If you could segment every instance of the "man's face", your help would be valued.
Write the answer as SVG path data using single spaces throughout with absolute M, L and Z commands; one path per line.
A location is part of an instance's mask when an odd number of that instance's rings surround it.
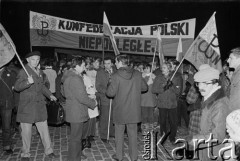
M 84 61 L 81 65 L 82 66 L 77 65 L 76 68 L 77 72 L 80 74 L 84 71 L 86 70 L 85 65 L 86 65 Z
M 162 74 L 166 76 L 167 75 L 169 74 L 169 70 L 167 65 L 165 64 L 163 64 L 161 70 L 162 68 Z
M 213 89 L 213 86 L 212 81 L 207 81 L 209 82 L 203 82 L 197 83 L 197 85 L 199 89 L 199 91 L 203 97 L 207 96 Z
M 146 67 L 144 70 L 145 73 L 150 73 L 151 71 L 150 67 Z
M 171 63 L 172 68 L 169 70 L 174 71 L 175 71 L 176 65 L 171 62 L 170 65 Z
M 36 68 L 38 65 L 40 60 L 40 56 L 34 55 L 32 56 L 27 58 L 28 63 L 31 67 Z
M 93 62 L 93 65 L 94 69 L 98 69 L 100 65 L 99 61 L 97 60 Z
M 143 65 L 141 63 L 138 67 L 139 71 L 142 72 L 143 72 Z
M 104 66 L 106 70 L 110 70 L 112 68 L 112 64 L 111 60 L 104 60 Z
M 120 66 L 120 62 L 116 59 L 115 60 L 115 64 L 117 69 L 118 69 L 122 66 Z
M 235 56 L 233 53 L 231 53 L 227 61 L 229 63 L 229 67 L 232 68 L 236 69 L 240 64 L 240 57 Z

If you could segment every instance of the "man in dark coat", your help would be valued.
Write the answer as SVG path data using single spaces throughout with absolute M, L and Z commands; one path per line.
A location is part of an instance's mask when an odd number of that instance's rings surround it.
M 147 91 L 148 87 L 147 83 L 143 79 L 141 73 L 127 66 L 128 61 L 128 57 L 125 55 L 120 55 L 116 57 L 116 66 L 118 71 L 112 75 L 111 80 L 108 86 L 106 94 L 110 97 L 114 97 L 113 102 L 113 122 L 115 125 L 115 133 L 116 151 L 116 155 L 111 156 L 116 160 L 123 160 L 123 146 L 125 126 L 127 126 L 127 131 L 129 139 L 129 154 L 132 161 L 137 160 L 138 153 L 137 142 L 137 125 L 141 120 L 141 91 Z
M 97 72 L 96 79 L 96 89 L 98 93 L 97 93 L 100 99 L 100 108 L 99 125 L 100 127 L 99 132 L 101 140 L 106 143 L 107 142 L 108 134 L 108 130 L 109 130 L 109 134 L 110 136 L 114 136 L 114 129 L 112 121 L 112 115 L 110 121 L 109 129 L 108 128 L 109 116 L 110 102 L 110 98 L 106 96 L 107 84 L 111 75 L 115 72 L 111 58 L 107 57 L 104 60 L 104 67 L 105 69 L 100 68 Z
M 41 139 L 45 150 L 45 154 L 50 158 L 54 158 L 56 157 L 51 146 L 51 142 L 47 122 L 47 112 L 46 107 L 45 96 L 52 100 L 56 100 L 56 97 L 52 95 L 52 94 L 46 87 L 43 82 L 43 72 L 37 67 L 39 63 L 41 54 L 41 53 L 36 51 L 27 54 L 26 57 L 28 63 L 25 67 L 30 76 L 28 77 L 25 71 L 21 69 L 17 77 L 17 80 L 14 87 L 16 91 L 20 92 L 20 95 L 17 116 L 17 121 L 20 122 L 21 130 L 21 135 L 23 144 L 21 156 L 23 160 L 30 160 L 30 150 L 32 131 L 32 124 L 35 123 L 40 134 Z
M 15 105 L 13 88 L 16 80 L 16 73 L 13 71 L 4 66 L 5 67 L 0 68 L 0 112 L 2 120 L 2 131 L 3 149 L 6 153 L 7 154 L 12 154 L 13 152 L 11 148 L 12 141 L 11 138 L 11 121 L 12 111 Z

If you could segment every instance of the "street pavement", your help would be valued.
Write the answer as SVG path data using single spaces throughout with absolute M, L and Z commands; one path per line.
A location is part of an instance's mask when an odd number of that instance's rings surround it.
M 53 145 L 54 153 L 58 155 L 59 157 L 55 159 L 50 159 L 44 155 L 44 149 L 39 135 L 35 135 L 32 137 L 31 152 L 31 161 L 47 161 L 51 160 L 56 161 L 67 161 L 68 150 L 68 146 L 70 130 L 69 126 L 65 125 L 59 127 L 53 127 L 49 126 L 50 135 Z M 102 142 L 100 138 L 96 137 L 92 143 L 92 147 L 89 149 L 84 149 L 84 153 L 87 157 L 86 161 L 111 161 L 113 160 L 111 156 L 115 153 L 115 147 L 114 138 L 110 138 L 109 144 Z M 20 134 L 18 132 L 13 135 L 13 145 L 14 153 L 11 155 L 6 155 L 2 148 L 2 136 L 0 136 L 0 142 L 1 146 L 0 151 L 0 161 L 21 161 L 20 154 L 22 145 L 21 138 Z M 164 157 L 163 152 L 167 156 L 167 153 L 171 154 L 171 150 L 175 147 L 167 139 L 163 144 L 166 150 L 166 151 L 162 148 L 163 154 L 158 148 L 157 151 L 157 160 L 164 161 L 169 160 Z M 138 161 L 143 161 L 144 160 L 142 156 L 143 154 L 143 149 L 144 143 L 142 133 L 138 133 Z M 124 149 L 125 155 L 123 160 L 130 161 L 128 153 L 128 141 L 127 136 L 125 133 Z M 186 128 L 180 128 L 177 134 L 177 138 L 184 138 L 186 135 Z M 154 130 L 158 131 L 159 129 Z

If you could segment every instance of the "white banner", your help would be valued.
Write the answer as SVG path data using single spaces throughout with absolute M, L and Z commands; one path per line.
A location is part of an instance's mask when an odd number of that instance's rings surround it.
M 194 18 L 192 19 L 178 21 L 169 23 L 149 25 L 139 26 L 111 26 L 113 34 L 117 36 L 125 37 L 138 37 L 155 38 L 157 31 L 157 27 L 160 27 L 161 38 L 181 38 L 194 38 L 195 29 L 195 25 L 196 19 Z M 96 24 L 66 19 L 52 16 L 31 11 L 30 12 L 30 29 L 37 29 L 52 30 L 70 33 L 75 33 L 89 35 L 102 35 L 103 33 L 102 28 L 102 24 Z

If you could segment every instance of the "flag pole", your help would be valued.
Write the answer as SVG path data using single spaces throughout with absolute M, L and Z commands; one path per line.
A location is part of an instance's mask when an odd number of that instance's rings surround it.
M 197 37 L 190 46 L 182 59 L 174 72 L 171 78 L 170 79 L 171 82 L 173 78 L 180 67 L 187 55 L 189 51 L 195 43 L 197 40 L 199 36 L 197 36 Z
M 156 53 L 157 43 L 158 40 L 156 38 L 156 43 L 154 52 L 152 64 L 151 70 L 151 74 L 150 77 L 152 75 L 153 69 L 153 65 L 155 58 Z
M 9 44 L 10 43 L 19 61 L 21 65 L 26 73 L 29 78 L 30 76 L 22 62 L 14 46 L 10 40 Z
M 102 61 L 104 61 L 105 54 L 104 47 L 105 43 L 104 45 L 104 36 L 103 34 L 102 41 Z
M 110 104 L 109 113 L 108 126 L 107 136 L 107 140 L 109 140 L 110 132 L 110 127 L 111 113 L 112 103 L 112 99 L 110 99 Z

